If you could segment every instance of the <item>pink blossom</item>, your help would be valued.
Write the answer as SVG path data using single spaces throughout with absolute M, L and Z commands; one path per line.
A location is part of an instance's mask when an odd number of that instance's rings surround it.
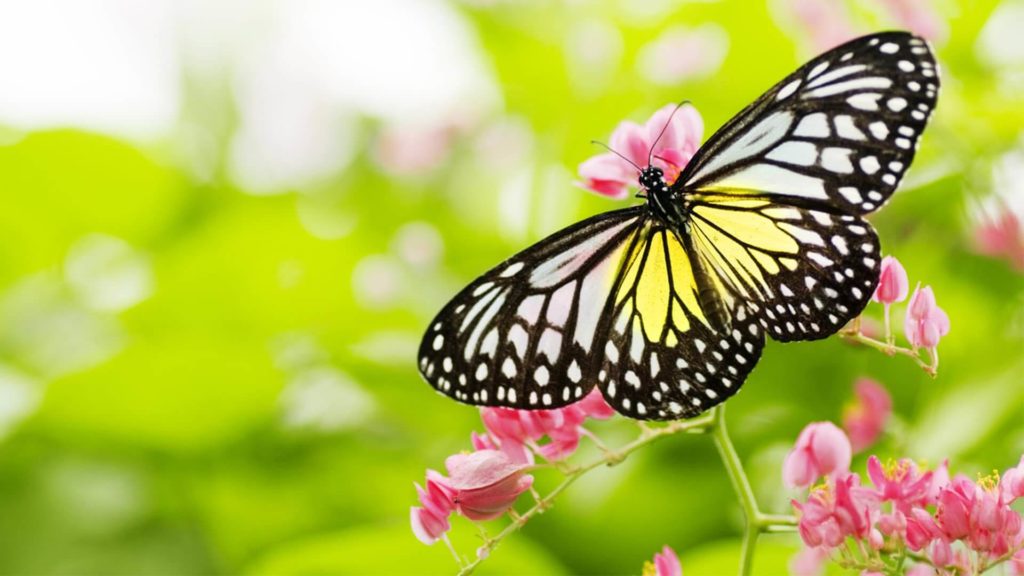
M 1024 548 L 1013 555 L 1010 562 L 1010 573 L 1016 576 L 1024 575 Z
M 516 462 L 528 463 L 526 443 L 538 441 L 547 435 L 551 442 L 539 446 L 542 457 L 552 461 L 565 458 L 576 450 L 582 433 L 580 428 L 587 418 L 600 419 L 610 418 L 615 412 L 604 399 L 599 390 L 595 388 L 580 401 L 562 408 L 550 410 L 518 410 L 506 408 L 483 408 L 480 414 L 491 439 Z
M 1006 258 L 1020 271 L 1024 271 L 1024 229 L 1017 215 L 1003 203 L 999 203 L 994 214 L 983 218 L 974 229 L 974 246 L 979 253 L 990 256 Z
M 374 144 L 374 155 L 379 164 L 390 173 L 401 176 L 415 176 L 430 172 L 444 162 L 459 131 L 459 126 L 455 123 L 450 122 L 441 124 L 416 128 L 404 127 L 388 127 L 382 130 Z
M 666 545 L 660 553 L 655 554 L 653 561 L 653 573 L 648 569 L 652 566 L 649 562 L 645 567 L 644 574 L 652 576 L 682 576 L 682 568 L 678 557 L 672 548 Z
M 528 449 L 524 444 L 514 441 L 508 441 L 502 442 L 498 441 L 489 434 L 479 434 L 475 431 L 471 433 L 471 442 L 475 450 L 499 450 L 505 453 L 512 461 L 516 463 L 532 465 L 534 462 L 533 452 Z
M 448 516 L 439 516 L 424 508 L 416 507 L 411 507 L 410 512 L 410 521 L 414 535 L 424 544 L 431 545 L 443 536 L 450 528 L 450 524 L 448 520 Z
M 599 194 L 619 199 L 627 197 L 629 187 L 637 185 L 638 172 L 631 162 L 642 168 L 647 166 L 649 155 L 653 154 L 651 163 L 664 171 L 666 181 L 672 183 L 695 153 L 700 144 L 703 132 L 703 122 L 695 108 L 686 104 L 673 113 L 677 106 L 670 104 L 657 111 L 643 126 L 627 121 L 621 122 L 611 135 L 610 148 L 627 158 L 629 162 L 610 152 L 591 157 L 579 166 L 579 173 L 583 180 L 579 185 Z
M 856 401 L 843 412 L 843 427 L 848 434 L 853 452 L 859 452 L 875 443 L 884 430 L 892 412 L 892 400 L 886 389 L 874 380 L 863 378 L 857 381 L 855 385 Z
M 427 470 L 426 489 L 414 483 L 422 507 L 412 507 L 410 511 L 410 518 L 413 532 L 420 541 L 428 545 L 432 544 L 451 528 L 447 519 L 456 507 L 452 499 L 453 490 L 449 484 L 447 479 L 435 471 Z
M 906 519 L 905 540 L 908 546 L 911 550 L 918 551 L 922 550 L 937 538 L 941 538 L 942 535 L 932 516 L 924 508 L 913 508 Z
M 1000 488 L 1002 491 L 1002 497 L 1005 502 L 1010 503 L 1019 498 L 1024 497 L 1024 456 L 1022 456 L 1018 464 L 1013 468 L 1008 469 L 1002 476 L 1000 480 Z
M 829 558 L 829 550 L 825 548 L 815 547 L 804 547 L 791 559 L 789 566 L 790 572 L 795 576 L 817 576 L 822 573 L 825 560 Z
M 791 12 L 796 18 L 803 32 L 809 36 L 815 49 L 821 51 L 834 47 L 856 36 L 848 11 L 844 5 L 828 0 L 789 0 L 788 5 Z
M 900 26 L 928 39 L 937 41 L 944 39 L 947 33 L 947 26 L 932 4 L 932 0 L 880 0 L 884 4 Z
M 940 567 L 949 565 L 954 562 L 953 550 L 949 541 L 941 538 L 937 538 L 932 543 L 929 549 L 928 555 L 933 564 Z
M 800 513 L 798 528 L 804 542 L 809 546 L 837 547 L 848 537 L 863 539 L 870 537 L 872 526 L 872 510 L 878 502 L 872 492 L 859 486 L 859 477 L 855 474 L 847 474 L 830 481 L 824 486 L 812 490 L 806 503 L 792 502 Z
M 914 347 L 935 348 L 938 344 L 941 337 L 947 335 L 950 329 L 950 322 L 947 315 L 936 303 L 934 295 L 930 286 L 921 288 L 919 283 L 911 297 L 906 312 L 904 328 L 908 340 Z
M 959 475 L 939 492 L 935 517 L 937 525 L 945 537 L 951 540 L 963 539 L 969 535 L 971 530 L 970 520 L 976 499 L 977 487 L 966 477 Z
M 840 429 L 830 422 L 818 422 L 807 425 L 800 434 L 792 451 L 787 455 L 783 467 L 783 480 L 789 487 L 800 487 L 809 486 L 819 477 L 848 471 L 851 460 L 851 448 L 850 441 Z
M 524 465 L 514 462 L 502 452 L 493 450 L 481 450 L 468 454 L 457 454 L 449 457 L 445 462 L 450 478 L 447 485 L 451 488 L 451 500 L 458 512 L 464 516 L 474 521 L 495 519 L 505 513 L 512 505 L 517 497 L 531 486 L 533 481 L 532 476 L 522 473 Z
M 884 468 L 877 456 L 872 455 L 868 460 L 867 465 L 868 475 L 876 489 L 876 493 L 881 500 L 893 502 L 896 509 L 907 515 L 912 507 L 926 504 L 931 483 L 932 472 L 919 473 L 916 465 L 908 459 L 902 459 Z
M 886 304 L 891 304 L 903 301 L 907 296 L 909 288 L 908 276 L 902 264 L 893 256 L 887 255 L 881 260 L 879 282 L 872 297 L 874 301 Z
M 906 573 L 906 576 L 934 576 L 937 574 L 934 568 L 925 563 L 917 563 L 909 567 Z

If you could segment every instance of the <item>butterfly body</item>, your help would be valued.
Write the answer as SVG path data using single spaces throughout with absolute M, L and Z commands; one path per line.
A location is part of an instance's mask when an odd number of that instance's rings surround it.
M 862 215 L 874 211 L 890 197 L 913 157 L 919 136 L 936 101 L 938 82 L 933 58 L 924 41 L 904 32 L 888 32 L 860 38 L 817 57 L 777 84 L 720 129 L 700 149 L 670 184 L 659 166 L 637 168 L 646 203 L 594 216 L 556 233 L 503 262 L 467 286 L 432 321 L 420 347 L 419 368 L 429 383 L 445 395 L 470 404 L 531 409 L 555 408 L 579 400 L 595 385 L 617 411 L 633 418 L 665 420 L 696 415 L 736 393 L 760 357 L 766 335 L 783 342 L 820 339 L 833 334 L 864 308 L 875 288 L 881 258 L 878 237 Z

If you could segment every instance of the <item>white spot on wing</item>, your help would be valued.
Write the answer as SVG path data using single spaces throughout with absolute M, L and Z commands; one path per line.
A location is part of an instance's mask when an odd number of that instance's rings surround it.
M 798 124 L 794 132 L 795 136 L 818 138 L 824 138 L 829 136 L 830 132 L 827 117 L 823 112 L 816 112 L 803 117 Z

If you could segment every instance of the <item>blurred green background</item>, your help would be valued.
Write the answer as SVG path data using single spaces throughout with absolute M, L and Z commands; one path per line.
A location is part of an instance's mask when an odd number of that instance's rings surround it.
M 897 418 L 877 452 L 884 457 L 904 455 L 933 463 L 949 456 L 955 469 L 972 475 L 1016 464 L 1024 448 L 1024 276 L 1008 260 L 976 254 L 971 237 L 999 206 L 1024 214 L 1024 1 L 774 0 L 565 2 L 388 0 L 384 2 L 78 2 L 0 2 L 0 572 L 43 574 L 202 574 L 447 573 L 455 567 L 444 545 L 422 546 L 408 528 L 408 512 L 426 467 L 441 468 L 446 455 L 469 448 L 469 432 L 482 429 L 477 411 L 436 395 L 415 373 L 415 349 L 428 320 L 464 283 L 528 243 L 583 217 L 620 205 L 574 188 L 575 168 L 622 119 L 644 120 L 661 105 L 687 98 L 701 111 L 710 132 L 814 53 L 851 35 L 887 28 L 923 27 L 937 48 L 944 75 L 939 107 L 909 176 L 888 207 L 873 217 L 887 252 L 899 256 L 914 282 L 930 284 L 953 322 L 936 380 L 907 361 L 830 340 L 768 347 L 759 366 L 730 407 L 730 427 L 762 501 L 775 512 L 789 510 L 779 471 L 786 449 L 806 422 L 839 418 L 857 376 L 876 377 L 893 393 Z M 709 438 L 689 437 L 663 441 L 616 467 L 587 475 L 546 514 L 498 548 L 481 573 L 635 573 L 665 543 L 679 550 L 687 575 L 732 572 L 741 515 Z M 795 538 L 764 538 L 755 573 L 783 573 Z M 633 424 L 617 418 L 593 428 L 614 444 L 635 434 Z M 472 526 L 459 520 L 451 536 L 467 555 L 478 546 Z M 539 474 L 542 489 L 556 479 Z

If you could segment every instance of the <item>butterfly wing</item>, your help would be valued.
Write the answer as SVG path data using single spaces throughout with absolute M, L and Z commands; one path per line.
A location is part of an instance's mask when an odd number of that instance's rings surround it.
M 905 32 L 886 32 L 856 39 L 818 56 L 781 81 L 721 128 L 704 145 L 677 180 L 676 186 L 690 192 L 765 197 L 781 203 L 823 209 L 833 212 L 864 214 L 875 210 L 890 197 L 914 157 L 917 141 L 936 103 L 939 82 L 934 57 L 924 40 Z
M 880 262 L 878 240 L 872 228 L 861 216 L 878 208 L 891 196 L 914 156 L 917 141 L 937 100 L 938 79 L 934 59 L 924 40 L 904 32 L 888 32 L 856 39 L 817 57 L 776 85 L 712 136 L 675 183 L 687 203 L 694 248 L 719 292 L 742 300 L 768 334 L 780 341 L 817 339 L 831 335 L 862 310 L 875 289 Z
M 598 215 L 565 229 L 533 245 L 481 276 L 457 295 L 433 320 L 421 344 L 418 363 L 422 374 L 435 389 L 459 401 L 479 405 L 519 408 L 555 408 L 578 400 L 594 386 L 595 360 L 604 349 L 601 325 L 605 307 L 621 271 L 622 261 L 638 239 L 637 232 L 645 227 L 646 211 L 640 206 Z
M 634 418 L 663 420 L 694 416 L 723 401 L 737 391 L 759 359 L 764 341 L 763 329 L 745 308 L 729 308 L 733 321 L 729 331 L 716 331 L 699 304 L 698 286 L 687 240 L 656 220 L 650 220 L 637 233 L 639 240 L 628 253 L 622 267 L 623 271 L 606 314 L 605 339 L 597 379 L 607 401 L 619 412 Z

